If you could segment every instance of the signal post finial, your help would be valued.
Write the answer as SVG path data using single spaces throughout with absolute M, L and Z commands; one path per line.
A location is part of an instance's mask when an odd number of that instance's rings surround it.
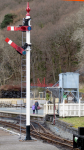
M 29 7 L 29 1 L 27 4 L 27 8 L 26 9 L 27 13 L 26 16 L 30 16 L 29 12 L 30 12 L 31 9 Z

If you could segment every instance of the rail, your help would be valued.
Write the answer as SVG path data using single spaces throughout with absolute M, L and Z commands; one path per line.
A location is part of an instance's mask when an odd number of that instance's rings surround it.
M 33 123 L 33 121 L 31 122 L 30 135 L 33 136 L 35 138 L 43 140 L 45 142 L 51 143 L 52 144 L 59 145 L 65 148 L 68 148 L 68 150 L 71 149 L 73 149 L 73 141 L 67 140 L 68 139 L 64 139 L 60 137 L 59 137 L 51 132 L 51 131 L 47 129 L 40 124 L 34 121 Z M 19 131 L 20 130 L 20 126 L 19 125 L 4 121 L 0 121 L 0 125 L 1 124 L 5 127 L 9 127 Z M 26 128 L 21 126 L 21 131 L 22 133 L 26 133 Z M 35 124 L 35 128 L 34 126 Z

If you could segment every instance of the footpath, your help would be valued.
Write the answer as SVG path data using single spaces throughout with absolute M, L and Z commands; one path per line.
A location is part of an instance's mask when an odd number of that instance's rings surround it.
M 0 130 L 0 150 L 60 150 L 55 146 L 50 144 L 44 143 L 40 140 L 36 140 L 38 139 L 35 140 L 27 141 L 21 141 L 19 140 L 19 136 L 14 134 L 10 134 L 10 133 L 5 131 L 1 129 Z M 26 136 L 22 135 L 22 138 L 25 139 L 25 137 Z

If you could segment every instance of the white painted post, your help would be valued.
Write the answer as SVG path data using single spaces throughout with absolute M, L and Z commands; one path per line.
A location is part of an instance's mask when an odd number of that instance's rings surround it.
M 46 101 L 46 115 L 47 113 L 47 109 L 48 105 Z
M 31 45 L 30 40 L 30 31 L 26 31 L 26 43 L 29 45 L 26 50 L 26 140 L 31 140 L 30 133 L 30 43 Z M 29 3 L 27 3 L 27 7 L 26 12 L 27 10 L 26 18 L 25 18 L 28 22 L 29 27 L 30 25 L 30 17 L 29 10 L 30 12 Z
M 79 118 L 80 116 L 80 98 L 79 100 Z
M 48 113 L 50 113 L 50 104 L 48 104 L 49 110 L 48 108 Z
M 63 98 L 63 118 L 64 116 L 64 102 L 65 100 Z

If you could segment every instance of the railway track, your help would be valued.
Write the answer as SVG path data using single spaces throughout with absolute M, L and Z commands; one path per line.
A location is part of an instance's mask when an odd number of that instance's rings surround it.
M 47 142 L 55 145 L 62 146 L 64 148 L 69 149 L 67 150 L 72 150 L 73 148 L 73 141 L 67 140 L 62 138 L 55 135 L 49 130 L 44 127 L 39 123 L 34 121 L 31 121 L 30 135 L 35 138 L 42 140 L 43 142 Z M 20 125 L 12 123 L 5 121 L 0 121 L 0 124 L 4 126 L 5 127 L 9 127 L 14 129 L 18 131 L 20 131 Z M 22 126 L 21 127 L 21 132 L 25 134 L 26 134 L 26 127 Z

